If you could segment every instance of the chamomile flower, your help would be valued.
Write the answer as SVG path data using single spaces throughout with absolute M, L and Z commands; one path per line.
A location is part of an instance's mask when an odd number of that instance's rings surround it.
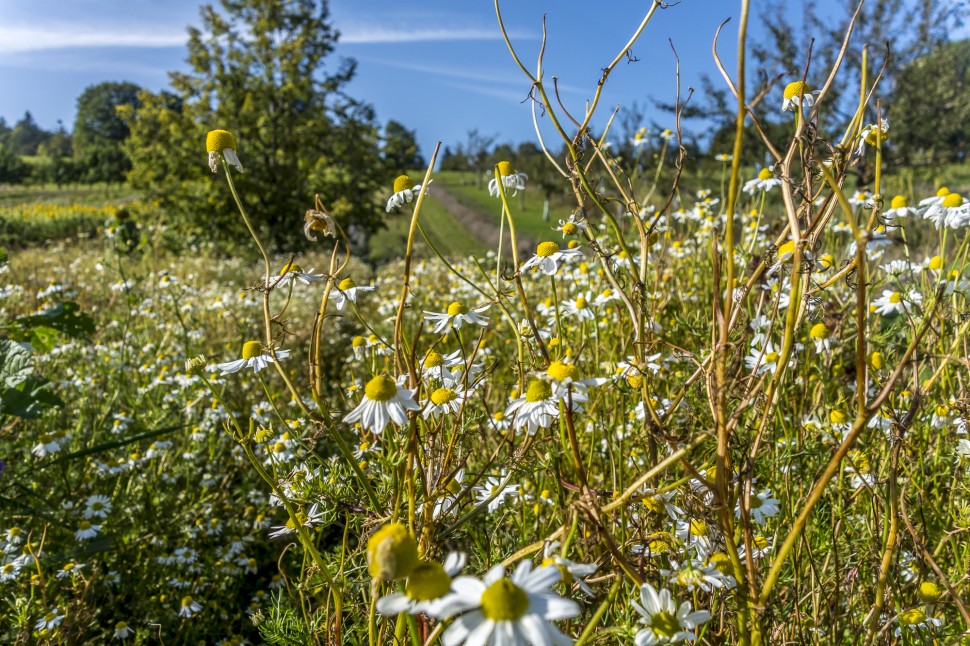
M 770 168 L 766 167 L 760 170 L 756 178 L 748 181 L 744 184 L 742 190 L 749 195 L 755 195 L 763 191 L 767 192 L 776 187 L 781 185 L 781 180 L 775 176 L 774 172 Z
M 647 128 L 641 127 L 634 135 L 634 137 L 631 143 L 635 148 L 639 147 L 648 143 L 648 137 L 647 139 L 648 132 Z
M 816 353 L 821 354 L 824 352 L 829 352 L 831 348 L 831 332 L 824 323 L 817 323 L 810 330 L 809 335 L 812 340 L 815 343 Z
M 545 275 L 555 275 L 561 265 L 576 260 L 582 256 L 582 252 L 578 249 L 571 249 L 569 248 L 561 250 L 558 244 L 552 241 L 546 241 L 538 244 L 535 255 L 520 266 L 522 271 L 537 268 Z
M 759 375 L 767 371 L 774 374 L 779 360 L 779 354 L 775 349 L 771 341 L 767 340 L 766 344 L 761 348 L 753 346 L 749 354 L 745 359 L 745 364 L 748 369 L 755 372 Z
M 564 313 L 569 316 L 573 316 L 577 318 L 581 321 L 586 320 L 593 320 L 595 316 L 591 306 L 590 300 L 591 296 L 590 292 L 585 292 L 585 294 L 579 294 L 575 298 L 565 300 L 563 307 Z
M 872 302 L 872 308 L 874 312 L 884 316 L 905 313 L 907 306 L 907 302 L 918 304 L 922 302 L 922 294 L 914 290 L 905 295 L 903 292 L 888 290 L 883 290 L 882 296 Z
M 559 226 L 555 229 L 561 232 L 564 239 L 568 236 L 576 236 L 588 228 L 588 222 L 583 218 L 578 216 L 573 212 L 566 221 L 559 219 Z
M 252 368 L 255 374 L 267 367 L 272 363 L 276 363 L 277 359 L 285 359 L 289 354 L 290 350 L 275 350 L 275 357 L 271 354 L 262 352 L 262 344 L 258 341 L 253 340 L 245 342 L 242 349 L 242 359 L 216 364 L 212 367 L 220 371 L 221 375 L 232 374 L 244 368 Z
M 126 639 L 133 634 L 134 634 L 134 630 L 130 628 L 129 624 L 124 621 L 119 621 L 115 624 L 114 631 L 114 635 L 113 635 L 115 639 Z
M 87 519 L 96 518 L 102 519 L 106 518 L 112 509 L 111 499 L 103 495 L 91 495 L 86 502 L 86 508 L 82 515 Z
M 399 426 L 403 426 L 408 423 L 408 410 L 417 411 L 422 409 L 413 399 L 414 391 L 401 387 L 395 380 L 383 375 L 378 375 L 371 379 L 364 388 L 364 397 L 359 405 L 342 419 L 344 423 L 352 424 L 359 421 L 364 429 L 377 434 L 381 434 L 389 422 L 393 422 Z
M 61 579 L 80 575 L 81 569 L 85 566 L 82 564 L 77 564 L 73 562 L 68 562 L 62 566 L 62 567 L 56 574 L 56 578 Z
M 464 361 L 461 355 L 461 350 L 457 350 L 449 355 L 443 355 L 432 349 L 427 352 L 422 363 L 422 376 L 427 379 L 435 379 L 447 386 L 451 386 L 458 382 L 462 371 L 461 369 L 454 371 L 452 369 L 460 366 L 464 368 Z
M 505 411 L 506 418 L 514 415 L 513 427 L 518 431 L 524 428 L 528 430 L 529 434 L 534 434 L 540 428 L 548 428 L 559 415 L 559 398 L 555 395 L 553 385 L 543 379 L 532 379 L 529 383 L 525 395 L 512 401 Z
M 432 416 L 436 418 L 442 415 L 450 413 L 457 414 L 461 409 L 464 404 L 467 393 L 461 390 L 457 390 L 447 387 L 443 387 L 435 390 L 430 394 L 422 413 L 423 417 L 426 419 Z
M 412 202 L 416 196 L 420 194 L 422 184 L 415 184 L 412 179 L 405 175 L 400 175 L 395 180 L 393 186 L 393 194 L 389 199 L 386 206 L 386 212 L 390 213 L 404 204 Z M 427 182 L 430 186 L 431 181 Z
M 322 522 L 324 513 L 316 502 L 305 511 L 301 511 L 297 512 L 297 519 L 289 518 L 284 525 L 271 527 L 269 535 L 270 539 L 297 533 L 299 526 L 311 527 Z
M 40 434 L 39 441 L 31 448 L 31 453 L 37 457 L 42 458 L 50 454 L 59 452 L 61 448 L 60 444 L 57 439 L 47 433 Z
M 464 553 L 450 552 L 443 565 L 428 561 L 419 562 L 409 573 L 403 592 L 392 593 L 378 599 L 376 606 L 377 612 L 384 615 L 395 615 L 405 612 L 412 615 L 423 614 L 433 617 L 437 616 L 444 600 L 451 592 L 452 579 L 464 568 L 467 559 Z
M 499 509 L 507 498 L 517 495 L 519 490 L 519 484 L 509 484 L 510 476 L 502 472 L 499 476 L 489 476 L 482 485 L 476 486 L 474 490 L 477 505 L 487 504 L 488 513 L 492 513 Z
M 693 629 L 709 620 L 711 616 L 707 610 L 693 611 L 691 602 L 685 601 L 678 606 L 667 589 L 662 589 L 659 593 L 650 583 L 644 583 L 640 590 L 640 603 L 633 602 L 633 607 L 641 617 L 641 622 L 646 626 L 635 635 L 635 646 L 652 646 L 665 643 L 675 643 L 683 641 L 694 641 L 695 637 Z
M 35 630 L 39 631 L 44 630 L 52 630 L 61 624 L 65 616 L 56 606 L 35 623 Z
M 529 178 L 525 173 L 516 173 L 510 162 L 506 161 L 500 161 L 497 165 L 503 188 L 507 192 L 511 191 L 514 196 L 519 190 L 525 190 L 525 181 Z M 498 182 L 493 176 L 488 186 L 489 192 L 492 197 L 500 197 Z
M 578 563 L 556 554 L 561 542 L 553 541 L 544 544 L 543 557 L 540 567 L 554 566 L 559 568 L 565 585 L 568 589 L 574 581 L 583 593 L 591 597 L 596 594 L 585 580 L 583 579 L 595 573 L 599 566 L 595 564 L 588 564 Z
M 312 209 L 308 209 L 305 214 L 304 234 L 307 239 L 316 241 L 317 237 L 312 234 L 315 232 L 323 233 L 324 236 L 336 237 L 336 224 L 332 216 L 325 212 Z
M 236 143 L 232 134 L 225 130 L 212 130 L 207 133 L 206 140 L 206 148 L 208 155 L 208 161 L 210 169 L 214 173 L 218 173 L 219 163 L 220 159 L 224 159 L 226 163 L 236 168 L 239 172 L 243 172 L 243 168 L 236 153 Z
M 486 327 L 488 324 L 488 319 L 480 315 L 489 309 L 489 305 L 470 310 L 462 302 L 451 302 L 445 312 L 438 312 L 424 311 L 425 319 L 434 324 L 433 333 L 438 334 L 446 333 L 452 329 L 460 329 L 464 323 Z
M 882 142 L 885 142 L 889 137 L 889 127 L 888 120 L 884 119 L 880 119 L 879 124 L 867 124 L 861 131 L 859 137 L 858 145 L 855 152 L 856 155 L 862 155 L 867 144 L 874 148 Z
M 927 615 L 926 611 L 920 607 L 914 607 L 902 613 L 898 618 L 898 625 L 894 632 L 894 636 L 901 637 L 904 630 L 919 632 L 924 630 L 930 632 L 932 632 L 939 628 L 943 623 L 941 619 Z
M 755 495 L 750 497 L 750 507 L 749 512 L 752 519 L 756 525 L 760 525 L 764 524 L 766 518 L 771 518 L 778 514 L 779 510 L 779 501 L 771 496 L 771 489 L 767 489 Z M 740 500 L 735 509 L 735 513 L 737 517 L 741 517 Z
M 955 229 L 970 225 L 970 203 L 959 194 L 951 192 L 943 197 L 938 203 L 928 205 L 922 212 L 923 219 L 932 221 L 937 229 L 946 228 Z
M 797 81 L 788 84 L 784 89 L 783 98 L 782 111 L 794 110 L 803 104 L 809 108 L 813 106 L 819 91 L 811 91 L 807 83 L 801 81 Z
M 88 540 L 97 536 L 101 529 L 101 525 L 96 525 L 87 520 L 83 520 L 78 523 L 78 528 L 74 533 L 76 541 Z
M 359 286 L 349 277 L 341 280 L 337 285 L 337 291 L 333 295 L 334 302 L 338 310 L 342 310 L 347 301 L 357 304 L 358 293 L 375 291 L 376 287 L 372 286 Z
M 530 561 L 522 561 L 510 577 L 506 577 L 503 565 L 493 566 L 482 580 L 466 576 L 456 578 L 452 583 L 452 591 L 437 610 L 442 618 L 460 613 L 441 637 L 445 646 L 468 644 L 499 646 L 514 644 L 549 646 L 571 642 L 550 622 L 575 617 L 580 613 L 579 605 L 554 593 L 551 589 L 560 579 L 560 570 L 556 567 L 543 567 L 533 570 Z
M 314 269 L 312 268 L 305 272 L 298 264 L 290 262 L 283 266 L 280 271 L 276 280 L 270 283 L 273 287 L 285 285 L 292 286 L 295 282 L 299 282 L 305 285 L 309 285 L 314 282 L 319 282 L 323 280 L 321 275 L 313 274 Z
M 661 574 L 666 577 L 671 584 L 686 587 L 689 592 L 698 589 L 708 592 L 715 588 L 732 588 L 735 583 L 734 579 L 724 575 L 709 558 L 706 564 L 698 560 L 688 558 L 683 564 L 679 564 L 675 561 L 671 560 L 671 569 L 661 569 Z
M 178 616 L 185 618 L 189 618 L 198 613 L 202 610 L 202 606 L 190 596 L 184 596 L 181 600 Z

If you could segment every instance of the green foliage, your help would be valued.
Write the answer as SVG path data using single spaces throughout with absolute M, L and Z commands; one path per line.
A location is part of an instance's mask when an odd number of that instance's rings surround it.
M 12 416 L 30 419 L 40 417 L 45 409 L 62 403 L 47 387 L 48 381 L 35 373 L 35 368 L 31 351 L 13 340 L 0 338 L 0 416 Z
M 19 184 L 26 178 L 29 172 L 29 168 L 11 148 L 4 145 L 0 145 L 0 184 Z
M 378 189 L 386 187 L 390 177 L 380 156 L 378 131 L 372 107 L 348 97 L 342 90 L 354 74 L 355 64 L 345 59 L 334 71 L 325 64 L 338 35 L 329 23 L 328 3 L 305 0 L 224 0 L 218 9 L 208 4 L 202 8 L 202 29 L 191 29 L 188 47 L 192 72 L 173 74 L 174 95 L 141 95 L 141 108 L 122 111 L 133 134 L 126 147 L 132 161 L 130 180 L 178 217 L 178 226 L 207 238 L 239 239 L 245 233 L 224 184 L 209 174 L 203 144 L 207 130 L 226 129 L 234 133 L 245 172 L 238 181 L 255 224 L 274 244 L 284 240 L 291 246 L 300 237 L 304 213 L 314 194 L 320 194 L 330 212 L 347 230 L 365 235 L 380 227 Z
M 27 110 L 23 118 L 19 120 L 5 137 L 5 145 L 9 146 L 16 155 L 35 155 L 40 145 L 51 135 L 42 129 L 34 120 L 32 114 Z
M 118 112 L 121 106 L 132 106 L 137 110 L 139 99 L 139 87 L 131 83 L 104 82 L 86 88 L 78 99 L 73 141 L 74 155 L 86 181 L 122 182 L 131 166 L 123 146 L 130 133 L 128 125 Z
M 919 161 L 933 165 L 965 159 L 970 141 L 970 103 L 967 99 L 970 94 L 970 39 L 944 44 L 925 56 L 916 59 L 903 68 L 899 76 L 896 97 L 889 114 L 900 127 L 892 130 L 890 143 L 907 165 Z
M 394 120 L 389 120 L 385 127 L 382 142 L 382 153 L 389 172 L 400 174 L 411 169 L 422 169 L 427 165 L 418 147 L 415 131 L 409 130 L 402 124 Z

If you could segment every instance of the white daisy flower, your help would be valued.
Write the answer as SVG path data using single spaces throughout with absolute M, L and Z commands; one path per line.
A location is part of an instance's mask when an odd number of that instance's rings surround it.
M 588 223 L 583 217 L 577 217 L 576 213 L 571 213 L 567 220 L 559 220 L 559 225 L 555 230 L 562 232 L 564 238 L 568 236 L 574 236 L 578 235 L 583 231 L 588 228 Z
M 761 374 L 767 371 L 774 373 L 779 359 L 779 353 L 775 350 L 772 342 L 768 339 L 763 349 L 753 345 L 749 354 L 745 359 L 745 364 L 748 369 L 757 373 L 755 374 Z
M 114 639 L 126 639 L 133 634 L 134 634 L 134 630 L 131 629 L 127 622 L 123 621 L 119 621 L 115 624 L 114 631 Z
M 436 312 L 424 311 L 426 320 L 435 324 L 432 332 L 436 334 L 446 333 L 452 329 L 460 329 L 464 323 L 486 327 L 489 319 L 479 315 L 488 310 L 489 304 L 469 311 L 463 303 L 453 301 L 447 308 L 446 312 Z
M 87 540 L 97 536 L 101 529 L 101 525 L 96 525 L 87 520 L 83 520 L 78 524 L 78 528 L 74 533 L 75 537 L 77 541 Z
M 73 576 L 79 575 L 81 570 L 85 566 L 82 564 L 77 564 L 73 562 L 67 562 L 56 574 L 56 578 L 62 579 Z
M 506 418 L 514 415 L 513 427 L 518 431 L 525 427 L 531 436 L 540 428 L 548 428 L 559 415 L 559 399 L 556 395 L 552 384 L 542 379 L 532 379 L 527 388 L 525 395 L 512 401 L 505 411 Z
M 318 503 L 313 503 L 308 510 L 297 512 L 297 516 L 300 526 L 311 527 L 322 522 L 324 513 L 319 507 Z M 293 518 L 289 518 L 284 525 L 271 527 L 270 538 L 276 538 L 287 535 L 296 533 L 298 529 L 297 523 Z
M 399 426 L 407 425 L 409 410 L 417 411 L 422 409 L 413 399 L 414 391 L 402 387 L 390 377 L 379 375 L 371 379 L 364 388 L 364 397 L 359 405 L 343 418 L 343 422 L 350 424 L 360 421 L 363 428 L 376 434 L 381 434 L 389 422 L 393 422 Z
M 42 458 L 50 454 L 59 452 L 61 449 L 60 442 L 48 433 L 42 433 L 37 444 L 32 447 L 31 453 L 37 457 Z
M 766 518 L 774 517 L 779 511 L 779 501 L 771 496 L 771 489 L 767 489 L 750 498 L 750 508 L 749 513 L 755 524 L 760 525 L 764 524 Z M 735 509 L 736 517 L 741 517 L 740 500 Z
M 592 320 L 596 317 L 590 305 L 591 292 L 587 292 L 584 294 L 579 294 L 573 299 L 566 299 L 563 304 L 564 314 L 576 317 L 581 321 L 586 320 Z
M 689 559 L 680 565 L 675 561 L 671 561 L 671 569 L 661 569 L 661 574 L 666 577 L 671 584 L 685 587 L 690 591 L 697 589 L 709 592 L 716 588 L 733 588 L 736 583 L 733 578 L 726 576 L 720 572 L 715 564 L 709 562 L 705 564 L 697 560 Z
M 816 98 L 821 91 L 811 91 L 808 85 L 802 81 L 796 81 L 787 85 L 784 92 L 782 111 L 794 110 L 803 103 L 809 108 L 813 106 Z
M 111 499 L 103 495 L 91 495 L 86 502 L 86 508 L 83 514 L 85 519 L 97 518 L 101 519 L 106 518 L 112 509 Z
M 44 630 L 52 630 L 58 626 L 63 620 L 65 616 L 56 606 L 35 623 L 35 630 L 39 631 Z
M 567 263 L 582 257 L 582 252 L 578 249 L 568 249 L 560 250 L 558 243 L 551 241 L 546 241 L 538 244 L 535 255 L 520 266 L 522 271 L 537 268 L 545 275 L 555 275 L 559 268 L 561 263 Z
M 506 192 L 510 192 L 514 195 L 521 190 L 525 190 L 525 182 L 528 178 L 526 174 L 515 172 L 510 162 L 506 161 L 501 161 L 497 165 L 503 188 Z M 492 197 L 500 197 L 498 182 L 493 176 L 488 186 L 489 192 Z
M 888 139 L 889 125 L 887 119 L 880 119 L 879 124 L 867 124 L 861 131 L 859 136 L 858 145 L 855 152 L 856 155 L 863 155 L 866 143 L 875 148 L 880 142 L 884 142 Z
M 907 197 L 902 195 L 896 195 L 891 199 L 890 209 L 885 210 L 882 214 L 883 219 L 890 225 L 894 224 L 900 219 L 913 216 L 918 215 L 918 210 L 909 206 L 909 202 Z
M 434 350 L 429 350 L 426 355 L 422 363 L 422 376 L 426 379 L 437 379 L 445 385 L 450 387 L 459 381 L 462 370 L 453 371 L 451 369 L 459 366 L 464 367 L 464 361 L 461 355 L 461 351 L 457 350 L 449 355 L 442 355 Z
M 970 225 L 970 203 L 959 194 L 950 192 L 937 203 L 930 204 L 922 212 L 923 219 L 932 221 L 937 229 L 946 228 L 955 229 Z
M 897 291 L 884 289 L 881 297 L 873 301 L 871 307 L 874 312 L 885 316 L 904 313 L 907 307 L 906 301 L 916 304 L 922 303 L 922 294 L 912 289 L 908 294 Z
M 315 270 L 312 268 L 304 272 L 300 265 L 291 262 L 282 267 L 275 281 L 271 281 L 271 286 L 274 287 L 286 285 L 291 286 L 297 281 L 305 285 L 309 285 L 314 282 L 320 282 L 323 280 L 322 275 L 312 273 Z
M 393 187 L 394 194 L 389 198 L 386 207 L 386 212 L 390 213 L 404 204 L 412 202 L 420 193 L 422 186 L 421 184 L 416 184 L 407 175 L 400 175 L 395 179 Z M 428 183 L 430 186 L 431 180 Z
M 437 616 L 439 608 L 451 591 L 452 580 L 465 566 L 467 559 L 464 553 L 450 552 L 443 565 L 427 561 L 420 562 L 408 575 L 404 591 L 390 594 L 378 599 L 376 606 L 377 612 L 384 615 L 395 615 L 405 612 L 412 615 L 423 614 L 433 617 Z
M 236 144 L 233 135 L 227 131 L 223 130 L 212 130 L 207 133 L 206 141 L 206 145 L 209 167 L 213 173 L 217 173 L 220 159 L 224 158 L 226 163 L 236 168 L 239 172 L 243 172 L 243 168 L 236 154 Z
M 742 190 L 749 195 L 756 195 L 763 191 L 767 192 L 776 187 L 781 185 L 781 180 L 775 176 L 774 172 L 769 168 L 765 167 L 760 170 L 758 176 L 754 179 L 748 181 L 743 185 Z
M 342 310 L 348 300 L 356 305 L 358 293 L 375 291 L 376 287 L 372 286 L 357 286 L 352 279 L 348 277 L 340 281 L 337 286 L 337 291 L 333 296 L 334 302 L 338 310 Z
M 466 576 L 456 578 L 452 583 L 452 591 L 438 609 L 440 617 L 448 617 L 460 612 L 442 636 L 443 646 L 456 646 L 463 644 L 502 646 L 517 644 L 543 646 L 571 643 L 550 621 L 574 618 L 580 613 L 579 605 L 554 593 L 550 588 L 560 580 L 560 570 L 555 567 L 544 567 L 533 570 L 530 561 L 522 561 L 510 578 L 506 578 L 504 566 L 497 565 L 489 570 L 482 581 Z
M 831 350 L 831 332 L 824 323 L 817 323 L 810 330 L 809 335 L 815 345 L 817 355 Z
M 556 553 L 560 545 L 558 540 L 544 544 L 543 559 L 540 567 L 554 566 L 559 568 L 568 589 L 574 580 L 580 590 L 587 596 L 595 596 L 594 592 L 587 582 L 582 579 L 595 573 L 599 566 L 595 564 L 583 564 L 567 559 Z
M 653 646 L 657 644 L 696 640 L 693 629 L 709 620 L 711 616 L 707 610 L 693 611 L 691 602 L 685 601 L 678 606 L 667 589 L 663 589 L 658 593 L 656 589 L 648 583 L 644 583 L 640 590 L 640 603 L 633 602 L 633 607 L 641 617 L 641 622 L 647 626 L 636 633 L 635 646 Z
M 289 354 L 290 350 L 277 350 L 274 356 L 267 353 L 262 353 L 262 346 L 260 342 L 256 341 L 248 341 L 243 345 L 242 354 L 242 358 L 237 360 L 216 364 L 212 368 L 222 371 L 219 374 L 224 375 L 234 373 L 244 368 L 251 368 L 257 373 L 261 370 L 267 367 L 272 363 L 276 363 L 276 359 L 285 359 Z
M 179 617 L 189 618 L 196 614 L 202 610 L 202 605 L 197 602 L 190 596 L 186 596 L 182 598 L 178 615 Z
M 489 513 L 493 513 L 504 503 L 506 498 L 517 495 L 519 488 L 519 484 L 509 484 L 507 481 L 511 478 L 504 472 L 497 476 L 489 476 L 483 484 L 475 487 L 474 490 L 476 497 L 476 505 L 480 505 L 487 502 L 487 508 Z
M 450 413 L 456 414 L 461 410 L 468 392 L 447 387 L 443 387 L 435 390 L 431 393 L 422 412 L 424 419 L 427 419 L 432 416 L 436 418 L 442 415 Z

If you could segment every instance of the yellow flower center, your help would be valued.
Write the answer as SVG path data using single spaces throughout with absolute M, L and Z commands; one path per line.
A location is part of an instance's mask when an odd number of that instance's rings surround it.
M 768 180 L 773 178 L 774 176 L 773 172 L 768 168 L 762 168 L 758 175 L 758 179 L 763 180 Z
M 511 163 L 507 161 L 500 161 L 497 166 L 500 176 L 507 176 L 512 174 L 515 172 L 513 167 Z
M 120 621 L 116 623 L 115 628 L 116 631 L 120 630 L 124 630 L 128 628 L 128 623 L 124 621 Z
M 881 352 L 876 351 L 871 354 L 870 359 L 871 364 L 874 369 L 880 369 L 884 366 L 883 356 Z
M 660 611 L 651 615 L 648 625 L 654 633 L 669 639 L 682 630 L 681 626 L 675 615 L 667 611 Z
M 661 500 L 652 496 L 642 498 L 642 502 L 648 511 L 659 514 L 664 511 L 664 506 Z
M 707 560 L 707 564 L 712 565 L 721 573 L 727 575 L 733 575 L 730 559 L 725 553 L 717 552 L 710 555 L 710 556 Z
M 955 208 L 960 206 L 963 202 L 963 198 L 957 193 L 950 193 L 945 196 L 942 202 L 942 206 L 946 208 Z
M 901 614 L 899 622 L 903 625 L 914 625 L 923 623 L 928 618 L 924 610 L 920 608 L 913 608 Z
M 367 550 L 367 558 L 369 571 L 372 577 L 383 580 L 391 580 L 407 576 L 419 563 L 416 541 L 401 523 L 393 523 L 384 526 L 372 535 L 368 541 Z
M 493 621 L 516 621 L 526 614 L 529 604 L 527 593 L 508 579 L 504 578 L 490 585 L 482 595 L 481 600 L 482 611 L 485 617 Z
M 689 527 L 689 534 L 696 536 L 706 536 L 708 533 L 708 525 L 704 521 L 695 519 L 690 522 Z
M 574 249 L 578 248 L 580 244 L 578 240 L 572 239 L 567 242 L 567 248 L 570 249 Z
M 908 198 L 902 195 L 898 195 L 892 198 L 891 204 L 891 208 L 894 209 L 904 208 L 909 206 Z
M 564 381 L 568 379 L 575 379 L 578 372 L 578 368 L 575 365 L 567 364 L 561 361 L 553 361 L 547 369 L 547 375 L 552 378 L 558 381 Z
M 82 520 L 79 524 L 79 529 L 82 530 L 86 530 L 90 529 L 92 525 L 89 521 L 85 520 Z
M 447 309 L 447 314 L 450 316 L 457 316 L 466 314 L 468 311 L 467 307 L 463 304 L 459 302 L 452 302 Z
M 57 615 L 54 613 L 50 612 L 46 613 L 44 618 L 45 622 L 49 622 L 53 620 Z
M 66 572 L 70 572 L 72 570 L 76 567 L 75 563 L 71 562 L 69 562 L 64 565 L 62 569 Z
M 941 256 L 935 256 L 930 259 L 929 265 L 930 270 L 937 270 L 941 269 L 943 265 L 943 261 Z
M 352 347 L 357 348 L 366 346 L 367 340 L 362 336 L 355 336 L 352 340 Z
M 776 363 L 778 359 L 779 355 L 777 352 L 770 352 L 765 354 L 765 359 L 766 363 Z
M 839 410 L 833 410 L 829 416 L 830 422 L 834 424 L 840 424 L 845 423 L 847 417 L 845 413 Z
M 626 380 L 629 386 L 634 389 L 639 390 L 643 386 L 644 380 L 643 375 L 638 373 L 631 373 L 627 375 Z
M 418 601 L 426 601 L 441 598 L 450 591 L 451 578 L 438 563 L 422 562 L 413 569 L 408 577 L 405 593 L 409 598 Z
M 811 328 L 810 333 L 810 337 L 814 339 L 826 339 L 830 337 L 830 332 L 826 326 L 822 323 L 818 323 Z
M 248 360 L 260 355 L 262 348 L 260 342 L 256 341 L 248 341 L 244 343 L 242 350 L 242 360 Z
M 426 355 L 422 366 L 427 369 L 436 368 L 442 366 L 444 362 L 444 359 L 442 355 L 431 349 Z
M 356 287 L 356 284 L 350 277 L 342 279 L 338 285 L 339 290 L 348 290 Z
M 190 606 L 193 602 L 193 598 L 190 596 L 186 596 L 181 599 L 181 604 L 183 607 Z
M 562 232 L 566 235 L 576 235 L 578 231 L 577 225 L 571 222 L 568 222 L 563 225 Z
M 207 133 L 206 140 L 206 152 L 221 152 L 226 149 L 236 150 L 236 144 L 233 135 L 229 132 L 225 130 L 212 130 Z
M 455 399 L 457 395 L 452 389 L 446 388 L 439 388 L 433 392 L 430 398 L 435 405 L 440 406 L 449 402 Z
M 365 396 L 372 401 L 385 402 L 389 400 L 395 396 L 397 392 L 397 383 L 392 379 L 382 374 L 371 379 L 365 386 Z
M 804 81 L 797 81 L 788 84 L 785 88 L 784 93 L 784 99 L 791 99 L 796 97 L 803 96 L 809 93 L 809 87 Z
M 901 302 L 902 298 L 901 293 L 897 292 L 893 292 L 890 296 L 889 298 L 889 302 L 893 304 L 897 304 Z
M 496 421 L 503 421 L 505 418 L 504 412 L 498 411 L 493 415 L 493 419 Z
M 930 581 L 923 581 L 919 587 L 918 594 L 920 599 L 925 602 L 934 602 L 939 600 L 943 592 L 940 586 L 934 582 Z
M 530 383 L 527 389 L 525 397 L 527 402 L 532 403 L 546 400 L 550 398 L 552 394 L 552 390 L 551 385 L 547 382 L 542 380 L 534 379 Z
M 936 193 L 937 197 L 944 197 L 950 193 L 950 191 L 947 186 L 946 188 L 945 186 L 939 189 Z
M 574 303 L 577 309 L 586 309 L 589 304 L 587 300 L 583 297 L 577 297 Z
M 548 257 L 560 251 L 559 245 L 555 242 L 551 241 L 546 241 L 538 244 L 536 251 L 536 254 L 540 257 Z
M 394 181 L 393 188 L 394 194 L 414 187 L 414 183 L 412 179 L 406 175 L 399 175 Z
M 763 549 L 768 547 L 769 543 L 768 539 L 762 535 L 758 535 L 753 538 L 753 545 L 758 549 Z
M 302 267 L 295 263 L 288 263 L 282 267 L 279 273 L 280 277 L 284 275 L 291 272 L 297 272 L 302 273 L 303 271 Z

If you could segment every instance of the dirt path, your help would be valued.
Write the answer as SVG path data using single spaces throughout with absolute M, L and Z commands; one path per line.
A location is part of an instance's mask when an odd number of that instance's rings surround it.
M 494 250 L 499 237 L 500 229 L 489 217 L 478 210 L 462 203 L 457 196 L 449 192 L 446 186 L 437 182 L 430 187 L 434 198 L 465 228 L 487 248 Z M 528 259 L 534 252 L 536 243 L 532 238 L 519 235 L 518 244 L 521 260 Z M 506 226 L 503 238 L 503 256 L 507 257 L 511 248 L 510 235 Z M 500 208 L 500 203 L 496 199 L 496 214 Z

